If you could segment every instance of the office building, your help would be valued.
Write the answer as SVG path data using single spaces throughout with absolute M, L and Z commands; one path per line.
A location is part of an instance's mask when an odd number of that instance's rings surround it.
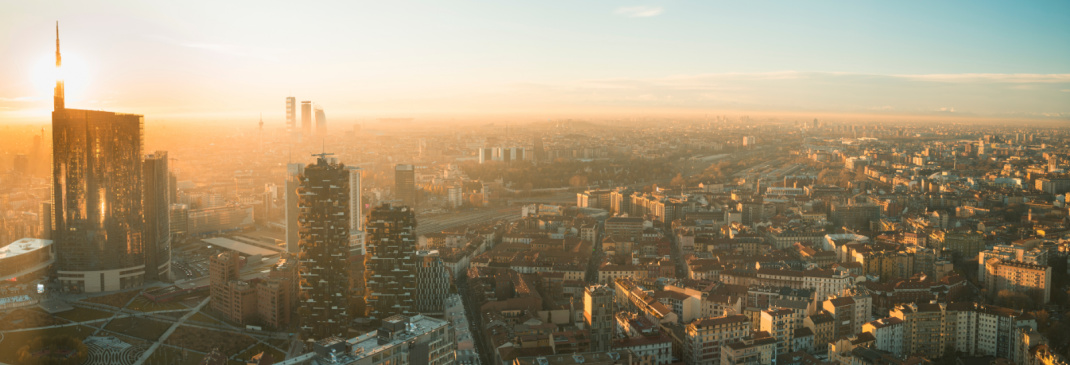
M 197 209 L 188 211 L 187 218 L 187 234 L 190 236 L 196 236 L 215 235 L 230 232 L 235 232 L 254 227 L 255 221 L 253 206 L 229 205 L 202 209 Z
M 317 104 L 314 108 L 315 116 L 316 132 L 318 137 L 322 138 L 326 136 L 327 130 L 326 119 L 324 111 L 322 107 Z
M 187 204 L 171 204 L 169 214 L 171 237 L 182 237 L 188 234 L 188 227 L 189 209 Z
M 171 243 L 169 185 L 168 154 L 164 151 L 157 151 L 153 154 L 146 156 L 143 163 L 145 227 L 145 254 L 146 280 L 171 281 Z
M 449 290 L 451 281 L 449 269 L 443 263 L 438 251 L 433 250 L 429 251 L 416 251 L 418 263 L 416 274 L 416 294 L 414 298 L 417 312 L 438 317 L 444 316 L 446 299 L 449 295 Z
M 397 314 L 410 315 L 415 313 L 416 307 L 415 299 L 417 262 L 416 247 L 417 243 L 415 233 L 416 220 L 413 210 L 405 206 L 397 207 L 386 204 L 378 207 L 369 212 L 366 224 L 367 233 L 364 277 L 365 281 L 365 300 L 368 310 L 368 316 L 377 319 L 383 319 Z
M 301 126 L 302 134 L 307 137 L 311 136 L 312 126 L 312 101 L 301 101 Z
M 293 132 L 296 127 L 296 98 L 291 96 L 286 98 L 286 124 L 287 132 Z
M 347 170 L 349 174 L 349 179 L 350 197 L 349 201 L 350 207 L 350 218 L 349 222 L 350 236 L 350 249 L 352 254 L 365 254 L 364 245 L 365 234 L 364 233 L 364 222 L 362 192 L 362 174 L 363 170 L 359 167 L 347 166 Z
M 385 319 L 378 329 L 347 340 L 340 337 L 335 337 L 316 342 L 313 353 L 302 357 L 307 357 L 307 362 L 301 362 L 300 357 L 292 364 L 333 365 L 360 365 L 417 364 L 452 365 L 456 363 L 455 351 L 457 347 L 457 342 L 449 322 L 421 315 L 408 316 L 395 316 Z M 288 360 L 284 364 L 290 365 Z
M 304 165 L 299 163 L 289 163 L 287 166 L 287 173 L 285 182 L 284 209 L 286 251 L 295 254 L 300 252 L 299 245 L 299 227 L 298 222 L 299 208 L 297 190 L 300 183 L 299 176 L 304 172 Z
M 309 298 L 302 304 L 303 316 L 301 325 L 307 341 L 316 341 L 335 336 L 346 336 L 348 332 L 349 317 L 347 312 L 349 279 L 348 261 L 349 253 L 349 174 L 343 165 L 329 161 L 325 154 L 321 154 L 315 163 L 307 166 L 299 177 L 300 183 L 297 190 L 300 211 L 298 215 L 301 275 L 301 288 Z
M 144 225 L 145 219 L 143 207 L 142 150 L 143 117 L 138 115 L 65 108 L 63 80 L 57 80 L 52 118 L 53 147 L 53 239 L 57 254 L 57 276 L 61 284 L 70 289 L 86 292 L 110 291 L 136 287 L 143 284 L 146 271 Z M 57 25 L 56 65 L 58 70 L 61 64 Z
M 415 173 L 413 165 L 403 164 L 395 165 L 395 193 L 396 199 L 400 201 L 400 204 L 414 209 L 416 206 Z
M 36 279 L 48 276 L 55 261 L 55 254 L 53 242 L 49 240 L 30 238 L 23 238 L 0 247 L 0 281 L 10 281 L 18 283 L 31 282 Z
M 614 298 L 613 290 L 609 287 L 605 285 L 593 285 L 585 288 L 584 293 L 584 322 L 590 334 L 590 349 L 593 351 L 609 351 L 611 347 L 616 327 L 615 312 L 613 304 Z
M 53 228 L 52 225 L 52 217 L 53 211 L 52 206 L 52 202 L 42 202 L 40 208 L 38 219 L 39 219 L 40 233 L 38 238 L 47 240 L 51 240 Z

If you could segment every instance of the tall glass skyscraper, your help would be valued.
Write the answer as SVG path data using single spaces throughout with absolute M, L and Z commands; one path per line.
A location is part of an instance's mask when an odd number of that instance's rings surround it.
M 395 197 L 400 200 L 401 204 L 409 207 L 415 209 L 416 205 L 415 174 L 414 165 L 406 164 L 399 164 L 395 166 Z
M 171 281 L 171 240 L 169 215 L 170 211 L 170 176 L 168 168 L 168 154 L 164 151 L 158 151 L 145 157 L 143 164 L 144 196 L 143 202 L 145 214 L 145 247 L 146 279 L 152 280 Z
M 143 117 L 138 115 L 64 108 L 63 80 L 57 80 L 52 118 L 53 134 L 53 238 L 57 254 L 57 275 L 60 282 L 68 288 L 89 292 L 118 290 L 142 285 L 146 271 L 145 258 L 142 164 Z M 57 25 L 57 69 L 61 65 Z

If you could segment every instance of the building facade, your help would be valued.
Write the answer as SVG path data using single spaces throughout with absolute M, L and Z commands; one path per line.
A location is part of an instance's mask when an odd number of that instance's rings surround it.
M 370 318 L 381 319 L 400 314 L 405 315 L 416 314 L 416 302 L 414 296 L 416 292 L 416 275 L 418 262 L 416 252 L 417 241 L 415 234 L 416 221 L 414 211 L 408 207 L 397 207 L 386 204 L 378 207 L 369 212 L 365 227 L 367 231 L 366 249 L 367 253 L 364 257 L 365 300 Z
M 347 312 L 349 280 L 348 260 L 349 252 L 349 176 L 344 166 L 327 159 L 325 155 L 320 155 L 315 164 L 308 165 L 300 176 L 298 191 L 300 212 L 298 217 L 300 242 L 301 289 L 307 294 L 307 300 L 301 304 L 302 319 L 301 324 L 306 340 L 316 341 L 333 336 L 345 336 L 348 332 L 349 317 Z

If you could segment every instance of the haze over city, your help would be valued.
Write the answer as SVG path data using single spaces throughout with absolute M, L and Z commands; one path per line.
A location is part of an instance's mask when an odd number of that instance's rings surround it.
M 281 94 L 307 95 L 332 110 L 334 116 L 353 120 L 387 117 L 523 116 L 535 120 L 572 115 L 698 115 L 721 112 L 785 114 L 931 116 L 1065 120 L 1070 112 L 1070 51 L 1065 47 L 1067 3 L 1054 1 L 1018 6 L 998 2 L 882 3 L 813 2 L 753 4 L 721 1 L 691 2 L 540 1 L 504 4 L 457 1 L 341 2 L 300 5 L 283 2 L 191 2 L 173 3 L 56 1 L 8 3 L 0 17 L 0 50 L 5 55 L 0 77 L 0 117 L 8 123 L 39 123 L 48 115 L 51 86 L 49 35 L 42 31 L 58 19 L 64 30 L 70 103 L 89 109 L 119 109 L 145 114 L 158 121 L 185 120 L 250 121 L 263 112 L 268 124 L 282 123 L 274 96 Z
M 0 256 L 0 364 L 37 365 L 835 365 L 1070 365 L 1070 47 L 1070 5 L 1065 2 L 869 2 L 585 1 L 473 2 L 448 0 L 372 2 L 10 2 L 0 5 Z

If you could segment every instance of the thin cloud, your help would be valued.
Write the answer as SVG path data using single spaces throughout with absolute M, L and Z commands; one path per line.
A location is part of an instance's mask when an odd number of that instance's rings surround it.
M 246 57 L 272 61 L 277 60 L 277 55 L 282 53 L 289 52 L 291 49 L 277 48 L 251 47 L 245 47 L 231 44 L 219 43 L 198 42 L 184 41 L 157 35 L 147 35 L 146 38 L 165 42 L 173 45 L 238 57 Z
M 631 7 L 623 7 L 616 9 L 615 14 L 631 18 L 647 17 L 651 17 L 659 15 L 663 12 L 663 7 L 645 6 L 633 6 Z
M 0 102 L 29 102 L 38 100 L 38 98 L 26 96 L 21 96 L 23 97 L 16 97 L 12 98 L 6 97 L 0 97 Z

